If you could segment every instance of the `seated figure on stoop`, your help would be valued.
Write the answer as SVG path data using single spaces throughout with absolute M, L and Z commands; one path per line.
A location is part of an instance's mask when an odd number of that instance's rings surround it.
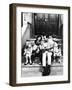
M 40 41 L 39 41 L 40 39 L 38 41 L 36 40 L 35 43 L 33 44 L 33 47 L 32 47 L 32 60 L 33 62 L 35 61 L 35 58 L 38 58 L 38 61 L 37 62 L 38 64 L 41 64 L 41 62 L 42 60 L 41 57 L 43 57 L 41 56 L 41 51 L 40 51 Z M 39 37 L 40 38 L 40 37 Z
M 48 37 L 47 41 L 42 42 L 42 63 L 43 71 L 42 75 L 45 76 L 50 74 L 51 70 L 51 59 L 54 46 L 54 42 L 51 35 L 50 37 L 49 35 L 49 39 Z
M 61 48 L 59 47 L 57 43 L 55 43 L 54 50 L 54 61 L 60 63 L 61 63 L 61 61 L 60 57 L 62 56 L 61 52 Z
M 31 44 L 28 44 L 24 50 L 24 56 L 25 54 L 26 62 L 23 64 L 27 65 L 29 63 L 31 66 L 32 64 L 31 56 L 32 54 L 32 48 Z

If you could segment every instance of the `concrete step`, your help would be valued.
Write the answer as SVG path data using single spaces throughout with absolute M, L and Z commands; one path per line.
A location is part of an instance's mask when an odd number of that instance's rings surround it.
M 22 67 L 22 74 L 21 72 L 22 77 L 33 77 L 42 76 L 42 66 L 38 64 L 28 65 L 30 64 L 26 65 L 23 64 Z M 51 72 L 50 74 L 51 76 L 56 75 L 54 76 L 58 75 L 62 75 L 63 73 L 63 65 L 62 65 L 58 63 L 53 63 L 55 64 L 51 65 Z

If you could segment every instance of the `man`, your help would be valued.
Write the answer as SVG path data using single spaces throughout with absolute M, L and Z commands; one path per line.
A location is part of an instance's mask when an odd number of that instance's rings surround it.
M 52 36 L 49 36 L 48 40 L 43 42 L 42 43 L 42 47 L 43 51 L 42 56 L 42 65 L 44 70 L 43 73 L 43 77 L 45 75 L 49 75 L 50 73 L 51 60 L 51 58 L 54 46 L 54 42 L 52 38 Z

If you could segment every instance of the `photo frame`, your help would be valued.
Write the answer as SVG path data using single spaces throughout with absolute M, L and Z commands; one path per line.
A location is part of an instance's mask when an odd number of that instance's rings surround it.
M 70 81 L 70 7 L 64 6 L 57 6 L 43 5 L 25 4 L 21 4 L 13 3 L 12 5 L 11 3 L 9 7 L 10 11 L 10 35 L 10 64 L 9 62 L 10 67 L 10 71 L 9 84 L 12 86 L 20 86 L 39 85 L 52 84 L 69 83 Z M 50 47 L 51 46 L 53 47 Z

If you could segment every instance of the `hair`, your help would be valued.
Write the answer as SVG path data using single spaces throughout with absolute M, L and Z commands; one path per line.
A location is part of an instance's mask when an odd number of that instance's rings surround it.
M 40 44 L 38 43 L 37 43 L 39 36 L 40 38 L 39 42 L 41 42 L 42 39 L 41 35 L 38 35 L 35 41 L 35 44 L 38 45 Z

